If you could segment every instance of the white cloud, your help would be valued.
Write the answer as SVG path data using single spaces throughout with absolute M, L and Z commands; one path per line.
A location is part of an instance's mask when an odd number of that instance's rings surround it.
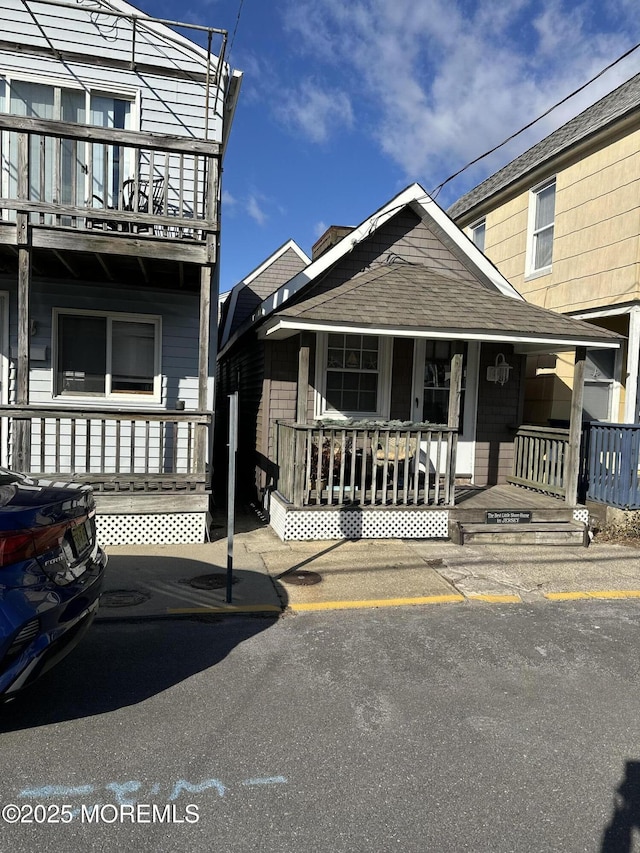
M 350 99 L 346 92 L 331 88 L 324 87 L 310 79 L 306 79 L 296 88 L 284 93 L 283 99 L 277 109 L 277 114 L 288 126 L 300 131 L 310 140 L 317 143 L 325 142 L 333 132 L 339 129 L 351 128 L 353 121 L 353 113 Z
M 292 48 L 325 84 L 321 90 L 308 81 L 288 96 L 285 114 L 291 123 L 316 141 L 326 141 L 331 133 L 357 125 L 376 140 L 381 150 L 399 166 L 409 180 L 421 180 L 429 187 L 499 142 L 576 88 L 632 45 L 635 7 L 626 0 L 611 0 L 606 5 L 597 0 L 504 0 L 500 3 L 470 3 L 459 0 L 355 0 L 344 5 L 343 0 L 297 0 L 287 8 L 286 21 Z M 518 141 L 483 165 L 483 170 L 497 167 L 637 71 L 640 60 L 634 56 Z
M 328 226 L 322 221 L 320 221 L 314 225 L 313 229 L 313 233 L 316 239 L 324 234 L 328 230 Z
M 226 207 L 228 209 L 236 207 L 237 203 L 237 199 L 229 192 L 227 190 L 223 190 L 222 195 L 222 202 Z
M 266 224 L 268 217 L 261 206 L 261 202 L 255 194 L 251 194 L 248 199 L 246 205 L 246 210 L 249 215 L 258 225 L 263 226 Z

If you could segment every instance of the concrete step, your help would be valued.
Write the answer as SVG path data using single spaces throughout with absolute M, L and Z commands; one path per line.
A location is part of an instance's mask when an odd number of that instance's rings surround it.
M 588 529 L 584 523 L 572 521 L 559 522 L 533 522 L 525 524 L 501 525 L 478 523 L 458 523 L 458 531 L 452 530 L 452 539 L 460 544 L 505 544 L 526 545 L 530 544 L 543 545 L 583 546 L 589 545 Z

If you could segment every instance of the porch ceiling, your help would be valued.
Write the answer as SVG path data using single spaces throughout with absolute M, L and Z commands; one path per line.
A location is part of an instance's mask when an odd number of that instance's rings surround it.
M 485 286 L 460 279 L 453 274 L 419 264 L 396 262 L 371 269 L 336 286 L 321 282 L 267 319 L 260 330 L 263 337 L 284 338 L 303 330 L 316 331 L 358 331 L 362 333 L 396 336 L 513 342 L 521 352 L 554 350 L 579 346 L 618 348 L 623 338 L 618 334 L 504 295 Z
M 142 258 L 131 255 L 122 255 L 34 248 L 32 252 L 32 269 L 34 277 L 40 278 L 85 281 L 100 283 L 117 282 L 141 288 L 146 287 L 200 291 L 200 269 L 199 265 L 157 258 Z M 18 252 L 15 246 L 0 245 L 0 275 L 18 276 Z

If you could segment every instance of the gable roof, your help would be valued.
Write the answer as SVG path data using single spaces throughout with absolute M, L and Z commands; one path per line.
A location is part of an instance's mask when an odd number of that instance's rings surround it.
M 526 151 L 464 195 L 448 209 L 448 213 L 453 219 L 458 220 L 487 199 L 519 180 L 549 161 L 580 143 L 586 141 L 606 128 L 638 110 L 640 106 L 640 73 L 629 80 L 601 99 Z
M 303 330 L 357 332 L 368 334 L 391 334 L 395 336 L 514 342 L 524 351 L 541 345 L 618 347 L 621 338 L 617 334 L 508 296 L 456 276 L 415 263 L 396 261 L 379 265 L 326 291 L 316 287 L 289 306 L 285 306 L 268 320 L 260 335 L 267 337 L 282 338 Z
M 220 355 L 239 337 L 250 328 L 259 324 L 267 317 L 294 298 L 299 292 L 309 287 L 343 259 L 360 243 L 370 238 L 403 208 L 409 208 L 423 221 L 428 222 L 429 226 L 458 258 L 464 259 L 465 265 L 472 269 L 474 275 L 484 286 L 502 293 L 516 300 L 522 300 L 521 296 L 490 261 L 455 224 L 419 184 L 414 183 L 401 192 L 367 218 L 331 248 L 278 288 L 261 303 L 252 316 L 245 321 L 235 333 L 222 341 Z
M 282 284 L 288 280 L 300 270 L 310 264 L 311 260 L 293 240 L 289 240 L 280 247 L 232 288 L 228 295 L 223 327 L 221 331 L 221 345 L 223 346 L 229 338 L 255 309 Z
M 256 329 L 260 337 L 284 338 L 303 330 L 340 331 L 401 337 L 448 338 L 509 341 L 520 345 L 522 350 L 556 351 L 577 346 L 618 347 L 622 338 L 615 333 L 527 303 L 485 256 L 418 184 L 413 184 L 377 211 L 329 250 L 268 296 L 248 319 L 221 344 L 219 359 L 250 329 Z M 414 263 L 402 258 L 390 263 L 376 261 L 364 270 L 351 266 L 349 256 L 358 245 L 377 235 L 392 218 L 400 216 L 402 210 L 410 210 L 461 263 L 457 272 L 422 262 Z

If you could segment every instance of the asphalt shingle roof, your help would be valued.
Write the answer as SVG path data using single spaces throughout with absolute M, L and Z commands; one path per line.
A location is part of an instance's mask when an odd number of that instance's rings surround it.
M 594 133 L 612 123 L 640 106 L 640 73 L 607 95 L 509 163 L 463 196 L 448 209 L 448 214 L 454 221 L 483 201 L 544 163 Z
M 613 344 L 621 338 L 615 333 L 499 293 L 479 284 L 469 282 L 419 264 L 398 262 L 378 266 L 328 290 L 314 288 L 305 297 L 275 313 L 276 317 L 296 319 L 306 323 L 331 323 L 367 327 L 445 332 L 506 333 L 512 335 L 600 341 L 610 338 Z

